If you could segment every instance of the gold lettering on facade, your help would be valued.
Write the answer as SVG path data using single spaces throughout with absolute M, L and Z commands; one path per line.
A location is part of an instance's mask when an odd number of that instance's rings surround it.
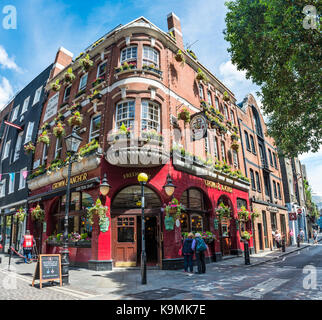
M 123 174 L 123 179 L 128 179 L 133 178 L 138 176 L 140 172 L 131 172 Z M 150 174 L 147 174 L 149 178 L 150 180 Z
M 84 173 L 83 174 L 72 177 L 71 176 L 70 183 L 71 185 L 77 183 L 87 180 L 88 173 Z M 61 188 L 67 186 L 68 181 L 67 177 L 65 180 L 62 180 L 53 184 L 52 187 L 53 191 L 55 189 Z
M 224 185 L 221 184 L 217 182 L 217 183 L 212 181 L 206 180 L 204 180 L 206 186 L 212 188 L 216 189 L 220 191 L 224 191 L 230 193 L 232 193 L 233 189 L 231 187 Z

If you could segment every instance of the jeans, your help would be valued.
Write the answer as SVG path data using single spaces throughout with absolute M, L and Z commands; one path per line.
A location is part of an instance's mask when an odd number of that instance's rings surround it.
M 29 261 L 30 261 L 32 257 L 32 249 L 30 248 L 31 249 L 27 248 L 25 248 L 23 249 L 24 253 L 24 258 L 25 256 L 24 262 L 27 263 L 29 259 Z
M 193 272 L 193 260 L 192 262 L 193 255 L 191 254 L 189 255 L 184 255 L 184 271 L 188 272 L 188 266 L 190 270 L 190 272 Z
M 205 253 L 202 251 L 196 251 L 196 256 L 198 268 L 198 273 L 204 273 L 206 272 L 205 257 Z

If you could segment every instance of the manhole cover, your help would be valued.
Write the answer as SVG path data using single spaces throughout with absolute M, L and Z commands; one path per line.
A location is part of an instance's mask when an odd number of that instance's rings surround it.
M 170 298 L 179 294 L 185 293 L 189 293 L 188 291 L 180 290 L 181 289 L 165 288 L 159 288 L 161 289 L 151 290 L 145 291 L 134 294 L 128 294 L 126 295 L 136 299 L 149 300 L 157 300 L 163 298 Z

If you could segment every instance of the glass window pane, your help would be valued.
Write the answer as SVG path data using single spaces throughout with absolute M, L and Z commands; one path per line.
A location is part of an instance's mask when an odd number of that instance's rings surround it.
M 134 242 L 134 228 L 132 227 L 118 227 L 118 242 Z

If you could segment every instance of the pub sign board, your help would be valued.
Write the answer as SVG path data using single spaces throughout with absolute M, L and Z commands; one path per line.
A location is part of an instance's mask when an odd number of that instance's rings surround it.
M 60 282 L 60 286 L 62 286 L 62 282 L 61 261 L 61 255 L 59 254 L 40 254 L 36 265 L 36 269 L 34 275 L 32 285 L 34 288 L 35 280 L 39 280 L 40 284 L 40 288 L 42 288 L 42 283 L 45 282 L 49 282 L 58 281 Z

